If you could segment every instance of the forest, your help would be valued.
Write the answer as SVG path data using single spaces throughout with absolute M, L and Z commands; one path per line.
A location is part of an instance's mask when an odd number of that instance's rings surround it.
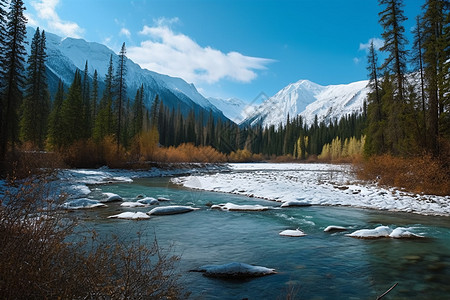
M 371 91 L 361 113 L 355 113 L 327 123 L 316 121 L 308 126 L 300 116 L 287 116 L 286 123 L 268 127 L 257 126 L 240 126 L 230 121 L 215 118 L 212 113 L 197 112 L 183 113 L 178 109 L 166 107 L 163 98 L 147 99 L 149 91 L 140 88 L 133 99 L 128 98 L 126 76 L 126 47 L 124 42 L 117 63 L 110 59 L 104 82 L 99 84 L 97 69 L 90 78 L 87 60 L 85 70 L 77 70 L 69 87 L 61 81 L 55 94 L 50 96 L 46 75 L 46 33 L 37 28 L 31 43 L 29 56 L 25 51 L 26 23 L 23 0 L 11 1 L 9 10 L 5 9 L 6 1 L 1 1 L 2 58 L 1 63 L 2 82 L 1 87 L 0 157 L 2 161 L 7 161 L 8 154 L 24 151 L 51 151 L 60 155 L 67 165 L 77 167 L 97 167 L 105 164 L 119 166 L 118 162 L 131 161 L 185 161 L 212 162 L 265 160 L 269 159 L 290 160 L 320 159 L 329 161 L 347 157 L 371 157 L 383 155 L 406 158 L 428 155 L 447 165 L 450 148 L 449 81 L 449 3 L 441 0 L 428 0 L 423 7 L 423 14 L 417 17 L 411 46 L 405 37 L 403 1 L 380 0 L 379 22 L 383 29 L 384 46 L 377 50 L 372 42 L 366 62 Z M 190 145 L 189 155 L 175 150 L 185 143 Z M 378 61 L 379 56 L 387 57 L 382 63 Z M 144 103 L 153 103 L 147 108 Z M 197 151 L 203 155 L 193 155 Z

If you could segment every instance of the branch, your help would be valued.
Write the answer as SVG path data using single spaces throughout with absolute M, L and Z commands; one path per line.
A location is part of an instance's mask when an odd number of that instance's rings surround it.
M 378 300 L 384 297 L 385 296 L 395 288 L 398 284 L 399 283 L 396 283 L 385 292 L 381 295 L 376 298 L 376 300 Z

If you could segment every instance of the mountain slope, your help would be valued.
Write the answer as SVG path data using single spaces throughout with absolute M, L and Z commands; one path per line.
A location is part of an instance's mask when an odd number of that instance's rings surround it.
M 47 44 L 46 42 L 48 59 L 47 60 L 49 86 L 52 92 L 56 90 L 57 82 L 61 77 L 66 86 L 71 84 L 76 69 L 84 70 L 87 60 L 89 75 L 92 78 L 95 69 L 97 70 L 101 87 L 106 74 L 111 55 L 112 55 L 114 68 L 117 66 L 118 56 L 110 49 L 104 45 L 93 42 L 88 42 L 82 39 L 66 38 L 64 39 L 56 35 L 46 32 Z M 145 104 L 149 109 L 152 102 L 157 94 L 166 106 L 176 109 L 180 108 L 182 112 L 186 114 L 192 110 L 207 113 L 211 110 L 216 117 L 226 119 L 222 113 L 204 97 L 199 93 L 193 84 L 189 84 L 180 78 L 176 78 L 143 69 L 138 65 L 128 58 L 126 64 L 127 69 L 126 80 L 128 88 L 128 97 L 133 100 L 137 89 L 143 84 L 146 93 Z M 34 29 L 28 27 L 28 39 L 31 40 L 34 33 Z
M 340 119 L 341 117 L 354 112 L 362 112 L 363 104 L 367 97 L 368 92 L 367 81 L 361 81 L 348 84 L 324 86 L 319 85 L 307 80 L 301 80 L 287 86 L 255 108 L 254 113 L 245 119 L 241 124 L 250 125 L 255 125 L 260 123 L 264 126 L 277 125 L 281 123 L 286 124 L 287 116 L 294 117 L 298 115 L 302 116 L 307 125 L 311 125 L 314 121 L 316 114 L 319 122 L 323 121 L 327 122 L 331 120 Z
M 250 105 L 239 99 L 235 98 L 224 99 L 216 98 L 209 97 L 208 99 L 210 103 L 211 103 L 220 110 L 221 110 L 224 115 L 235 123 L 239 123 L 243 121 L 247 116 L 253 112 L 254 106 Z

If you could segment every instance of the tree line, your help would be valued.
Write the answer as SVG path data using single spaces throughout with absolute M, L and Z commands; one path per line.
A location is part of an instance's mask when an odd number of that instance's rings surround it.
M 301 116 L 287 117 L 287 123 L 265 127 L 261 125 L 241 127 L 233 122 L 214 117 L 212 112 L 200 111 L 183 114 L 180 109 L 170 108 L 157 96 L 149 102 L 143 86 L 138 89 L 133 100 L 128 97 L 126 77 L 126 47 L 123 43 L 117 63 L 110 57 L 101 92 L 97 70 L 90 78 L 87 61 L 84 71 L 76 70 L 71 84 L 66 88 L 61 80 L 56 93 L 51 100 L 46 75 L 46 33 L 37 28 L 30 45 L 31 50 L 26 62 L 25 40 L 26 28 L 25 8 L 22 0 L 12 0 L 6 12 L 6 0 L 0 0 L 1 59 L 0 154 L 3 160 L 8 150 L 14 150 L 17 144 L 31 145 L 32 149 L 51 149 L 63 151 L 79 140 L 92 140 L 99 144 L 106 138 L 114 141 L 117 152 L 130 150 L 138 144 L 148 146 L 149 141 L 162 147 L 178 146 L 184 143 L 191 143 L 197 146 L 211 146 L 222 153 L 229 154 L 242 149 L 268 157 L 286 155 L 299 160 L 320 155 L 325 144 L 329 153 L 333 145 L 365 141 L 363 150 L 368 156 L 388 153 L 393 155 L 408 156 L 426 152 L 438 156 L 447 145 L 450 137 L 449 93 L 449 3 L 444 0 L 427 0 L 423 8 L 423 15 L 417 17 L 412 51 L 406 51 L 407 43 L 403 23 L 405 19 L 402 0 L 378 0 L 382 10 L 379 14 L 383 30 L 384 46 L 378 50 L 387 54 L 381 67 L 378 62 L 378 51 L 371 42 L 368 58 L 369 85 L 371 89 L 362 113 L 356 113 L 326 123 L 315 118 L 313 124 L 307 125 Z M 414 73 L 407 69 L 408 64 L 415 66 Z M 146 107 L 145 103 L 151 103 L 150 108 Z
M 445 0 L 426 0 L 422 8 L 424 12 L 416 18 L 416 24 L 413 31 L 414 39 L 411 52 L 407 50 L 408 42 L 403 24 L 406 19 L 403 9 L 403 0 L 379 0 L 382 10 L 379 14 L 379 21 L 383 29 L 384 45 L 378 50 L 386 54 L 386 58 L 382 64 L 378 63 L 378 52 L 373 43 L 369 44 L 368 67 L 371 91 L 368 98 L 368 123 L 365 150 L 367 155 L 390 154 L 400 156 L 412 156 L 424 153 L 429 153 L 436 156 L 448 154 L 445 149 L 449 147 L 450 133 L 450 102 L 449 77 L 450 53 L 449 2 Z M 412 70 L 408 69 L 408 65 L 414 66 Z

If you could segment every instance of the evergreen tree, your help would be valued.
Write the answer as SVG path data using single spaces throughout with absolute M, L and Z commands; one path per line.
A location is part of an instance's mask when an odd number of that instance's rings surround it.
M 403 6 L 403 0 L 379 0 L 380 5 L 386 5 L 385 9 L 379 13 L 380 19 L 380 23 L 385 31 L 381 34 L 384 39 L 384 45 L 379 49 L 389 54 L 381 68 L 389 72 L 395 73 L 395 96 L 394 100 L 399 101 L 404 101 L 404 92 L 405 88 L 404 83 L 404 78 L 406 71 L 407 55 L 408 53 L 405 47 L 408 43 L 404 34 L 405 30 L 402 24 L 407 19 L 404 15 Z
M 83 120 L 84 114 L 83 110 L 79 108 L 83 108 L 82 89 L 82 82 L 81 75 L 79 70 L 77 70 L 74 76 L 74 79 L 68 91 L 67 96 L 64 101 L 62 105 L 61 112 L 61 120 L 63 125 L 62 146 L 69 146 L 75 142 L 75 141 L 83 139 L 85 137 L 85 133 L 83 131 L 85 126 L 79 120 Z
M 144 96 L 144 88 L 142 84 L 141 87 L 137 90 L 133 105 L 132 112 L 132 122 L 131 137 L 133 137 L 140 133 L 143 129 L 144 115 L 144 106 L 143 102 Z
M 448 79 L 448 69 L 445 71 L 445 65 L 448 61 L 449 57 L 446 51 L 449 42 L 448 37 L 444 33 L 445 27 L 449 25 L 446 21 L 445 9 L 448 15 L 448 1 L 444 0 L 427 0 L 424 7 L 425 11 L 423 18 L 424 30 L 424 40 L 423 44 L 424 52 L 423 56 L 427 88 L 426 88 L 429 101 L 429 131 L 428 136 L 430 145 L 429 146 L 430 151 L 435 155 L 439 155 L 439 121 L 440 115 L 444 112 L 445 102 L 445 98 L 449 96 L 444 94 L 445 90 L 444 82 Z
M 98 141 L 102 140 L 106 136 L 114 134 L 114 123 L 112 102 L 113 92 L 113 71 L 114 73 L 113 65 L 112 56 L 111 54 L 107 73 L 105 76 L 105 88 L 101 99 L 99 104 L 98 111 L 95 121 L 93 136 Z
M 411 58 L 412 63 L 419 75 L 420 81 L 420 101 L 422 112 L 422 121 L 421 140 L 421 144 L 424 149 L 427 145 L 427 141 L 426 108 L 425 85 L 424 69 L 423 66 L 423 47 L 424 37 L 422 23 L 419 15 L 416 18 L 416 26 L 412 32 L 414 36 L 413 50 L 413 54 Z
M 50 100 L 46 75 L 46 68 L 45 63 L 47 58 L 46 51 L 46 45 L 45 32 L 39 33 L 38 27 L 33 38 L 31 46 L 31 53 L 28 59 L 27 76 L 26 83 L 25 96 L 22 107 L 22 113 L 20 123 L 20 134 L 22 141 L 29 142 L 41 149 L 43 149 L 46 137 L 48 116 L 50 112 Z
M 64 99 L 64 87 L 63 82 L 59 79 L 58 87 L 53 103 L 53 107 L 49 117 L 48 133 L 50 145 L 54 148 L 58 149 L 63 146 L 64 130 L 65 130 L 62 118 L 62 106 Z
M 408 52 L 405 49 L 407 41 L 404 35 L 405 30 L 402 24 L 407 18 L 404 16 L 402 0 L 379 0 L 380 4 L 385 5 L 385 9 L 379 13 L 380 19 L 380 23 L 385 31 L 382 34 L 385 41 L 383 47 L 380 48 L 381 51 L 387 52 L 388 56 L 381 68 L 385 70 L 386 74 L 392 75 L 391 87 L 384 86 L 393 92 L 385 93 L 382 100 L 383 106 L 386 106 L 387 122 L 387 138 L 389 138 L 389 146 L 388 151 L 395 155 L 405 154 L 401 152 L 406 149 L 405 145 L 405 141 L 409 139 L 409 132 L 407 128 L 408 124 L 413 116 L 408 114 L 406 94 L 405 79 L 407 56 Z
M 371 91 L 368 95 L 368 116 L 367 139 L 365 151 L 367 155 L 377 154 L 381 154 L 385 152 L 385 132 L 384 134 L 385 126 L 385 118 L 383 112 L 383 106 L 381 100 L 382 94 L 380 90 L 380 85 L 378 73 L 378 57 L 372 41 L 369 50 L 368 58 L 369 84 Z
M 98 113 L 98 95 L 99 91 L 98 82 L 98 74 L 97 70 L 95 70 L 93 75 L 92 90 L 90 109 L 91 111 L 91 117 L 92 127 L 94 127 L 94 123 Z
M 90 87 L 88 69 L 88 61 L 86 61 L 85 66 L 84 73 L 83 71 L 82 88 L 82 103 L 83 119 L 79 121 L 82 123 L 83 127 L 83 137 L 88 139 L 91 135 L 91 129 L 92 131 L 91 124 L 91 106 L 90 91 Z
M 1 105 L 0 142 L 0 159 L 4 158 L 7 150 L 7 146 L 10 141 L 13 150 L 18 139 L 18 132 L 19 126 L 18 111 L 23 97 L 22 93 L 22 89 L 24 82 L 24 67 L 26 52 L 24 45 L 26 42 L 26 19 L 24 15 L 25 8 L 22 0 L 11 0 L 10 7 L 7 17 L 8 16 L 4 57 L 5 61 L 3 72 L 3 80 Z
M 7 32 L 6 28 L 7 22 L 7 14 L 6 9 L 5 11 L 8 1 L 6 0 L 0 0 L 0 74 L 2 75 L 0 79 L 0 87 L 3 87 L 2 83 L 3 79 L 3 72 L 5 68 L 5 64 L 6 62 L 4 58 L 4 54 L 6 50 L 6 40 Z M 1 120 L 1 111 L 0 112 L 0 122 Z M 1 105 L 0 104 L 0 108 L 1 110 Z
M 119 149 L 119 147 L 122 142 L 121 139 L 122 135 L 123 109 L 124 102 L 126 99 L 126 92 L 127 88 L 126 84 L 126 80 L 125 78 L 127 69 L 126 66 L 126 52 L 125 43 L 123 43 L 121 50 L 119 54 L 119 63 L 117 71 L 116 80 L 116 87 L 117 89 L 115 107 L 117 115 L 117 129 L 116 133 L 117 143 L 117 152 Z

